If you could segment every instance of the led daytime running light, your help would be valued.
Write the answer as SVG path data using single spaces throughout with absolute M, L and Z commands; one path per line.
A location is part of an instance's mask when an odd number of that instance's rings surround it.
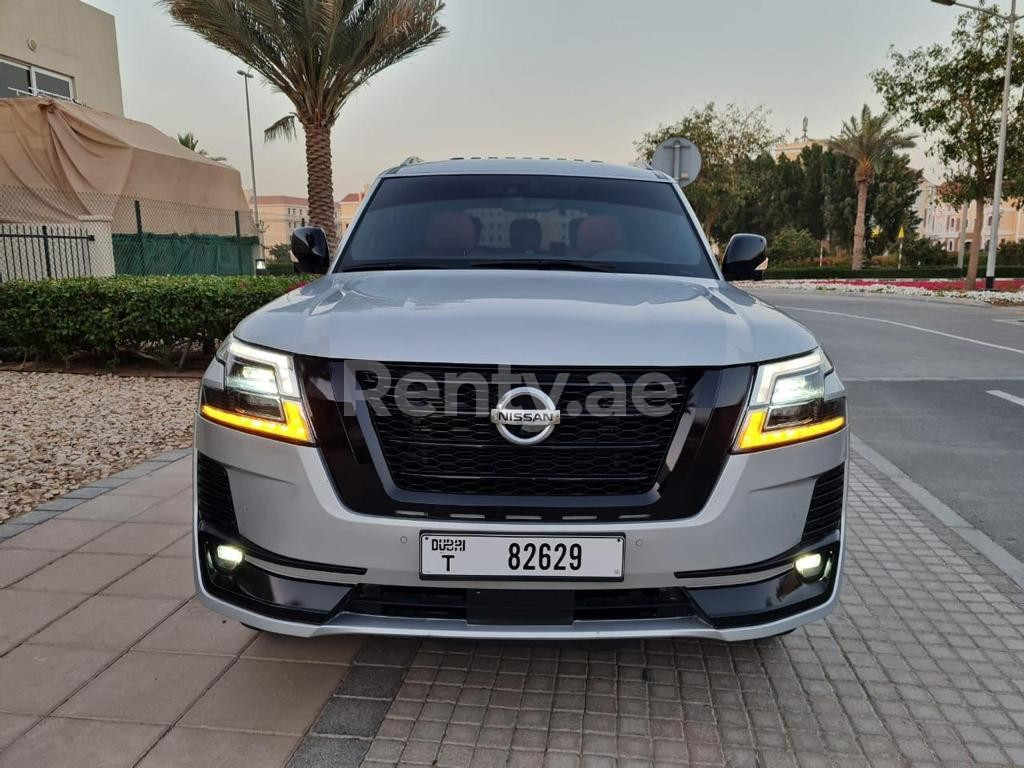
M 840 415 L 821 422 L 766 431 L 764 429 L 767 412 L 762 410 L 748 412 L 736 448 L 740 452 L 758 450 L 780 446 L 811 439 L 833 433 L 843 428 L 846 423 L 845 415 Z
M 205 403 L 201 407 L 201 414 L 211 421 L 245 431 L 300 443 L 311 443 L 311 432 L 308 426 L 302 408 L 298 402 L 283 400 L 282 405 L 285 421 L 281 422 L 249 416 L 224 410 Z

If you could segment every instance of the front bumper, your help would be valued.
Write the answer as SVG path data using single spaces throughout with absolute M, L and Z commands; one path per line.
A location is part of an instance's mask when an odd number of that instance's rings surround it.
M 791 564 L 803 530 L 816 478 L 847 461 L 847 430 L 803 444 L 728 458 L 711 497 L 697 515 L 676 520 L 570 524 L 422 520 L 357 514 L 341 505 L 318 451 L 241 433 L 199 418 L 196 424 L 196 451 L 226 467 L 237 520 L 237 531 L 224 531 L 196 521 L 194 562 L 197 591 L 203 603 L 223 615 L 263 630 L 301 636 L 356 633 L 443 637 L 549 639 L 685 636 L 741 641 L 778 634 L 828 615 L 837 603 L 842 570 L 845 527 L 811 546 L 833 556 L 827 579 L 809 585 L 798 581 Z M 599 601 L 598 591 L 610 592 L 609 584 L 533 582 L 489 582 L 490 594 L 480 595 L 480 584 L 471 581 L 427 582 L 418 575 L 419 530 L 466 532 L 621 533 L 626 539 L 625 576 L 613 589 L 663 595 L 669 589 L 689 604 L 690 610 L 661 611 L 645 618 L 565 620 L 566 591 Z M 389 615 L 349 611 L 345 607 L 369 586 L 429 593 L 457 600 L 465 594 L 466 613 L 449 610 L 443 615 Z M 557 622 L 502 624 L 479 621 L 471 606 L 494 599 L 515 601 L 518 594 L 544 606 L 550 599 L 564 607 Z M 240 544 L 249 556 L 234 577 L 245 582 L 241 588 L 214 570 L 208 548 L 220 541 Z

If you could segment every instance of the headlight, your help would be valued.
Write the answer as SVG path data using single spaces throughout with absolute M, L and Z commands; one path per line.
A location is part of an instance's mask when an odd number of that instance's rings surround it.
M 842 429 L 846 425 L 844 397 L 825 398 L 825 378 L 832 370 L 831 364 L 822 351 L 816 350 L 810 354 L 797 358 L 764 365 L 759 368 L 747 410 L 734 447 L 735 452 L 747 452 L 790 444 L 826 435 Z
M 224 425 L 261 435 L 303 444 L 312 444 L 313 436 L 306 414 L 292 358 L 286 354 L 248 345 L 229 336 L 217 351 L 217 359 L 222 362 L 224 369 L 223 390 L 203 386 L 200 412 L 205 418 Z

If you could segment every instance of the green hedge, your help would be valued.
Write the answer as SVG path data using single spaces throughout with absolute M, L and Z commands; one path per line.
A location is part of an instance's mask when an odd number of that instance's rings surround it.
M 846 267 L 820 267 L 814 266 L 795 268 L 772 268 L 770 263 L 766 272 L 765 279 L 840 279 L 861 278 L 865 279 L 888 278 L 919 279 L 958 279 L 964 276 L 963 271 L 956 268 L 906 268 L 899 270 L 892 268 L 870 268 L 854 271 Z M 997 266 L 996 277 L 1024 277 L 1024 266 Z M 979 268 L 979 279 L 984 279 L 984 265 Z
M 7 360 L 25 357 L 68 362 L 82 354 L 113 363 L 125 352 L 143 352 L 168 361 L 199 344 L 208 351 L 245 316 L 299 284 L 298 277 L 233 277 L 197 276 L 81 278 L 27 282 L 15 281 L 0 284 L 0 353 Z

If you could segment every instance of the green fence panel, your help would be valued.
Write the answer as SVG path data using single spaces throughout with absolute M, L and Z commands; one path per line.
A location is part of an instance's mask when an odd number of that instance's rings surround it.
M 137 234 L 116 234 L 112 236 L 116 274 L 125 275 L 168 275 L 181 274 L 250 275 L 254 273 L 253 246 L 259 241 L 254 237 L 237 237 L 209 235 L 150 234 L 145 232 L 141 237 Z

